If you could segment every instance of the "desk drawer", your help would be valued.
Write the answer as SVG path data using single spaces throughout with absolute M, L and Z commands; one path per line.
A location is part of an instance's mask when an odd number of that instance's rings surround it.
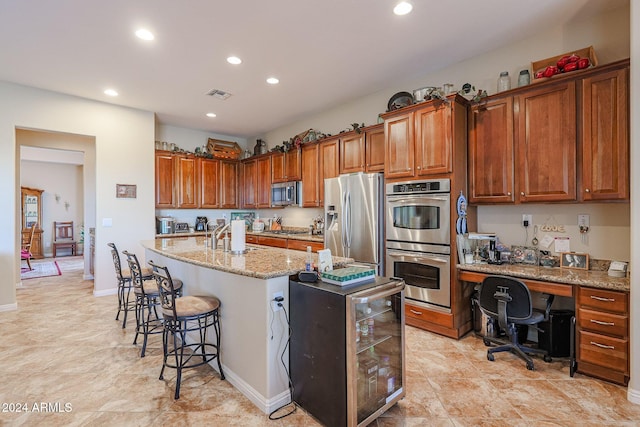
M 584 361 L 610 369 L 622 372 L 627 372 L 628 362 L 628 340 L 610 337 L 581 330 L 579 333 L 579 362 Z
M 578 299 L 577 304 L 581 307 L 587 307 L 600 310 L 622 314 L 626 314 L 628 311 L 628 294 L 623 292 L 619 292 L 593 288 L 584 287 L 580 287 L 578 294 Z
M 579 328 L 604 334 L 617 336 L 623 338 L 628 337 L 628 317 L 620 315 L 591 310 L 584 308 L 580 308 L 578 317 L 579 321 Z

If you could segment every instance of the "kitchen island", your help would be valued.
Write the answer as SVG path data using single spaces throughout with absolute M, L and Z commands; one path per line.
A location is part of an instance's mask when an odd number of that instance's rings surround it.
M 172 276 L 184 281 L 184 295 L 214 295 L 220 299 L 221 351 L 221 361 L 227 380 L 264 412 L 269 413 L 290 400 L 287 374 L 283 362 L 288 366 L 288 356 L 286 349 L 289 328 L 284 312 L 272 303 L 274 296 L 280 294 L 284 299 L 283 306 L 288 309 L 289 302 L 289 276 L 304 270 L 306 252 L 253 245 L 247 245 L 247 254 L 236 255 L 206 246 L 204 236 L 163 238 L 141 242 L 145 250 L 146 260 L 167 266 Z M 341 267 L 354 260 L 347 258 L 333 257 L 334 267 Z M 215 340 L 212 330 L 209 340 Z

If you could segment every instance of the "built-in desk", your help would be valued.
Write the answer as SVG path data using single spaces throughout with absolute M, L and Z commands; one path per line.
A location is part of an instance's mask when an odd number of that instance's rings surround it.
M 576 323 L 575 345 L 577 365 L 577 371 L 582 373 L 625 385 L 629 379 L 629 298 L 630 282 L 628 277 L 618 278 L 608 276 L 607 271 L 593 271 L 538 267 L 518 264 L 509 265 L 470 264 L 472 265 L 458 265 L 458 278 L 461 282 L 480 283 L 489 275 L 499 275 L 515 277 L 521 280 L 533 291 L 574 298 L 575 303 Z

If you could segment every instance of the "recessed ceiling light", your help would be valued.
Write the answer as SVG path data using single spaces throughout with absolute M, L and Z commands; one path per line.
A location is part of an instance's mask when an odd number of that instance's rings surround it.
M 118 96 L 118 92 L 113 89 L 106 89 L 104 92 L 104 94 L 108 95 L 113 97 Z
M 406 1 L 402 1 L 395 6 L 393 10 L 396 15 L 405 15 L 411 12 L 412 8 L 413 8 L 412 4 Z
M 234 65 L 238 65 L 242 63 L 242 60 L 239 58 L 235 56 L 231 56 L 227 58 L 227 62 Z
M 274 85 L 279 83 L 279 79 L 278 79 L 274 77 L 267 78 L 267 83 Z
M 207 113 L 206 116 L 211 118 L 215 118 L 216 116 L 216 114 L 214 113 Z
M 154 36 L 149 30 L 145 29 L 141 28 L 143 29 L 138 29 L 135 33 L 135 35 L 139 38 L 143 40 L 149 41 L 154 40 Z

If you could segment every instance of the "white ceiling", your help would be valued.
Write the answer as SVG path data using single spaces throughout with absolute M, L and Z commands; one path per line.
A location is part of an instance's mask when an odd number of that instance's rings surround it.
M 531 36 L 545 28 L 621 6 L 629 0 L 541 0 L 531 1 L 501 0 L 413 0 L 413 13 L 401 17 L 393 15 L 392 8 L 398 0 L 185 0 L 0 0 L 0 80 L 12 82 L 154 112 L 160 123 L 243 137 L 255 136 L 348 101 L 392 86 L 393 82 L 425 75 L 429 72 Z M 144 26 L 156 34 L 156 39 L 149 43 L 136 38 L 133 31 Z M 224 101 L 204 95 L 213 88 L 230 92 L 232 97 Z M 225 62 L 228 55 L 237 55 L 244 61 L 239 67 Z M 121 94 L 111 99 L 102 93 L 110 86 Z M 264 83 L 268 76 L 279 77 L 281 84 L 273 86 Z M 217 113 L 216 119 L 204 117 L 207 112 Z

